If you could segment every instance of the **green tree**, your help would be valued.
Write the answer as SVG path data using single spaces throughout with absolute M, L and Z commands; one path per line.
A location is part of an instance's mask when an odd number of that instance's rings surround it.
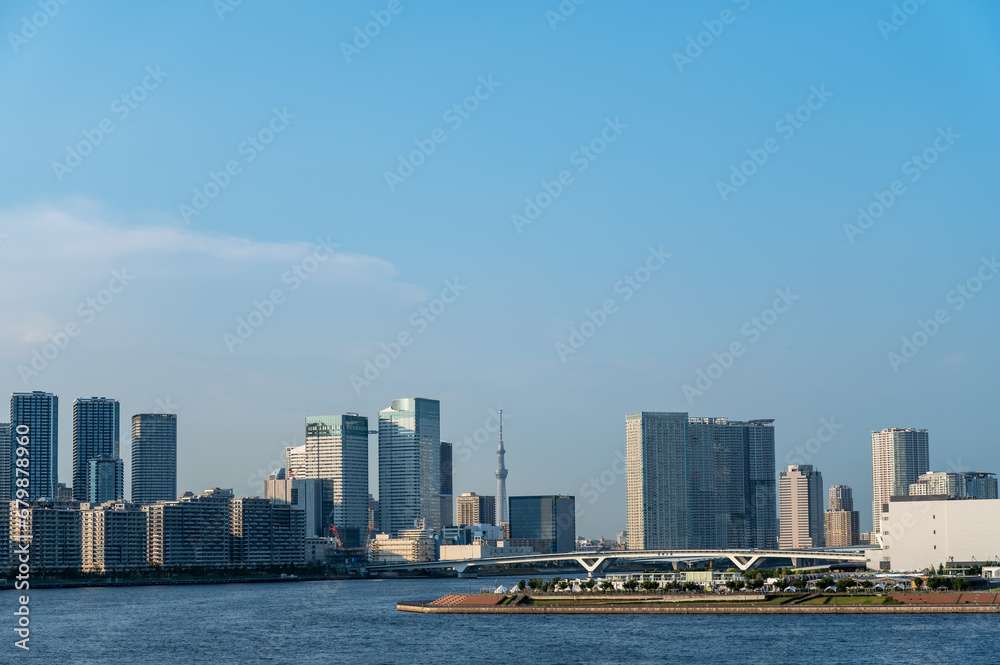
M 824 576 L 817 581 L 817 588 L 820 590 L 824 590 L 830 586 L 835 586 L 836 583 L 834 579 L 828 576 Z
M 525 579 L 524 581 L 523 579 L 519 581 L 518 586 L 522 593 L 525 589 L 525 585 L 526 587 Z
M 566 590 L 570 585 L 570 583 L 564 580 L 565 581 L 560 581 L 558 584 L 560 590 Z
M 855 581 L 849 578 L 845 578 L 837 581 L 836 586 L 838 592 L 842 593 L 846 591 L 850 588 L 855 586 Z
M 611 581 L 605 580 L 600 583 L 600 589 L 604 591 L 609 591 L 613 588 L 613 584 Z
M 917 591 L 921 590 L 924 584 L 924 579 L 919 577 L 915 577 L 913 581 L 913 586 Z
M 951 580 L 951 585 L 953 590 L 958 591 L 963 591 L 969 589 L 970 585 L 968 581 L 962 577 L 956 577 Z
M 623 584 L 624 588 L 629 591 L 635 591 L 639 586 L 639 582 L 635 580 L 630 579 Z
M 700 589 L 700 585 L 694 582 L 686 582 L 682 585 L 685 591 L 695 591 Z
M 647 591 L 652 591 L 656 590 L 660 587 L 660 583 L 656 581 L 646 580 L 641 583 L 642 588 Z

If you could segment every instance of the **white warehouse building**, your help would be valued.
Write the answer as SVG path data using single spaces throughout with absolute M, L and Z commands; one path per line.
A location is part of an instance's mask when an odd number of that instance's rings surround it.
M 962 563 L 979 565 L 996 561 L 1000 553 L 1000 500 L 947 499 L 940 496 L 892 497 L 883 518 L 880 538 L 883 548 L 869 550 L 868 567 L 873 570 L 916 571 L 941 564 L 949 565 Z

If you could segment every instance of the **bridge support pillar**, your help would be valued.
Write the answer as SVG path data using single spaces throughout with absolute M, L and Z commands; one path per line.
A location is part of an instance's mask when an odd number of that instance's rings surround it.
M 604 572 L 610 563 L 610 559 L 602 557 L 593 558 L 577 557 L 575 560 L 587 571 L 588 577 L 592 579 L 595 575 L 602 577 Z

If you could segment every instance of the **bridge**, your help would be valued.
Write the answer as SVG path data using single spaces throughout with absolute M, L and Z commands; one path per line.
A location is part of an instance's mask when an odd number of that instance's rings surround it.
M 515 556 L 507 557 L 369 565 L 368 571 L 377 572 L 452 569 L 461 575 L 483 566 L 490 566 L 575 561 L 591 576 L 603 574 L 607 567 L 616 561 L 661 562 L 669 563 L 675 568 L 683 561 L 696 561 L 728 558 L 736 568 L 744 572 L 769 559 L 791 559 L 794 566 L 798 567 L 798 561 L 803 559 L 836 562 L 867 562 L 867 556 L 864 550 L 854 549 L 848 550 L 815 549 L 811 550 L 638 550 L 590 552 L 575 552 L 555 554 Z

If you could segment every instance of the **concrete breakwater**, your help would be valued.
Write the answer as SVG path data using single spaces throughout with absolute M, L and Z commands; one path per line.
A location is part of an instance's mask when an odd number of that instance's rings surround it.
M 1000 606 L 990 605 L 811 605 L 699 605 L 695 606 L 671 605 L 643 606 L 615 605 L 532 605 L 502 606 L 435 606 L 425 602 L 404 601 L 397 603 L 397 611 L 431 614 L 642 614 L 686 614 L 691 615 L 720 614 L 744 614 L 748 615 L 781 614 L 923 614 L 956 613 L 963 614 L 1000 613 Z

